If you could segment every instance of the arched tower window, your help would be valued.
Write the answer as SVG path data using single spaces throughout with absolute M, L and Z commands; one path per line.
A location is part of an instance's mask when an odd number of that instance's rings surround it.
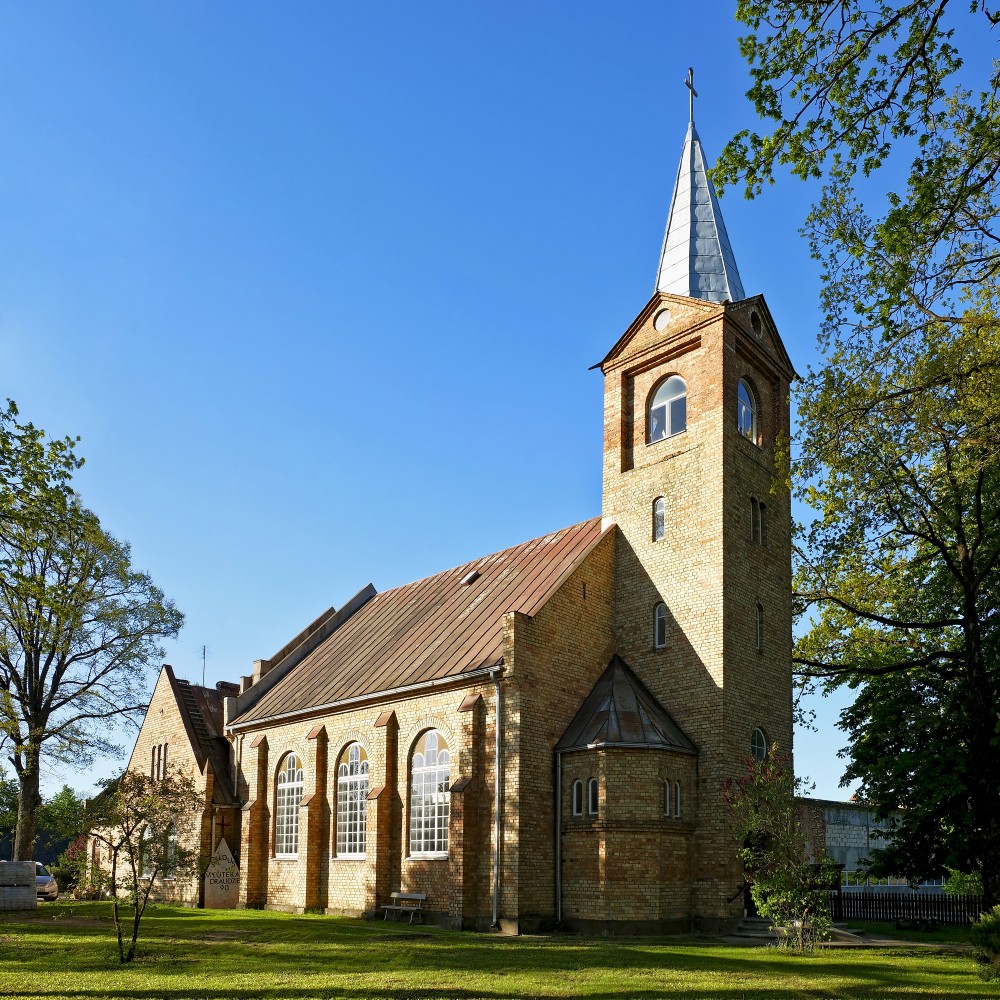
M 738 388 L 737 416 L 738 432 L 752 442 L 757 443 L 757 410 L 755 398 L 751 389 L 744 380 L 740 380 Z
M 686 429 L 686 383 L 679 375 L 672 375 L 660 383 L 649 401 L 648 412 L 647 441 L 651 444 L 670 436 L 680 433 Z
M 665 604 L 661 602 L 656 606 L 654 614 L 654 644 L 655 648 L 660 649 L 665 648 L 666 644 L 667 620 L 667 610 Z
M 572 790 L 572 814 L 575 816 L 583 816 L 584 796 L 583 783 L 580 779 L 573 781 Z
M 336 852 L 339 857 L 364 856 L 366 849 L 366 823 L 369 763 L 364 749 L 356 742 L 346 747 L 339 758 L 337 770 L 337 807 Z
M 444 736 L 436 730 L 429 730 L 422 735 L 415 745 L 411 761 L 410 822 L 409 847 L 411 856 L 447 854 L 448 849 L 448 828 L 450 812 L 450 754 Z
M 665 536 L 665 498 L 659 497 L 653 502 L 653 541 L 661 541 Z
M 674 817 L 680 819 L 682 815 L 681 800 L 681 785 L 679 781 L 674 781 Z
M 763 761 L 767 755 L 767 740 L 763 730 L 758 727 L 753 729 L 751 737 L 751 756 L 757 761 Z
M 297 857 L 298 845 L 299 807 L 303 792 L 303 772 L 299 761 L 295 754 L 287 754 L 278 773 L 276 785 L 275 824 L 275 857 Z
M 671 780 L 668 778 L 663 781 L 663 815 L 670 818 L 671 812 L 671 803 L 672 799 L 671 792 Z
M 599 798 L 598 779 L 593 777 L 588 780 L 588 813 L 591 815 L 597 815 L 599 810 Z

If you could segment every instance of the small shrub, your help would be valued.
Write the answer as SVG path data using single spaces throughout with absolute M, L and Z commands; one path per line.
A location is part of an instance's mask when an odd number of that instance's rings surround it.
M 983 979 L 988 980 L 1000 979 L 1000 904 L 984 914 L 972 925 L 971 936 L 974 957 L 980 965 L 980 974 Z

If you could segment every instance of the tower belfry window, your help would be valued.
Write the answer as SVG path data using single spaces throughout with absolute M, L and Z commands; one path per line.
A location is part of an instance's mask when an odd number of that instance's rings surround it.
M 672 375 L 660 384 L 651 398 L 648 411 L 647 441 L 651 444 L 670 436 L 683 432 L 686 428 L 686 383 L 679 375 Z
M 737 414 L 738 432 L 752 442 L 757 443 L 757 415 L 756 402 L 751 389 L 744 380 L 740 380 L 738 389 Z

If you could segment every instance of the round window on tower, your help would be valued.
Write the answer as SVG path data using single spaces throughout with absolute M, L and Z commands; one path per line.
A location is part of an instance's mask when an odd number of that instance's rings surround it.
M 658 332 L 663 332 L 668 326 L 670 319 L 670 312 L 668 308 L 664 308 L 655 314 L 653 322 L 654 329 Z

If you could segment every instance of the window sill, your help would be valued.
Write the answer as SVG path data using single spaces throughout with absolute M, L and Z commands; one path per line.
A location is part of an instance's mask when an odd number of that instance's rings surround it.
M 426 853 L 412 854 L 405 857 L 404 860 L 410 862 L 408 861 L 448 860 L 449 855 L 446 851 L 445 853 Z
M 298 857 L 297 853 L 295 854 L 289 854 L 273 855 L 271 860 L 280 861 L 297 861 Z
M 367 860 L 367 854 L 333 854 L 330 858 L 334 861 L 363 861 Z

